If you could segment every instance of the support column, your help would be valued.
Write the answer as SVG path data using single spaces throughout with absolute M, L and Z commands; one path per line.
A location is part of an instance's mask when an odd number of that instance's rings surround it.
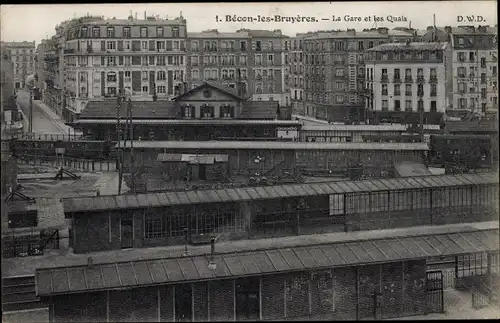
M 287 315 L 287 290 L 286 277 L 284 280 L 284 316 L 286 319 Z
M 158 288 L 157 291 L 157 295 L 158 311 L 157 309 L 158 322 L 161 322 L 161 297 L 160 288 Z
M 493 299 L 493 295 L 492 291 L 493 287 L 492 270 L 491 265 L 492 267 L 492 256 L 490 252 L 487 252 L 487 276 L 486 274 L 488 293 L 487 291 L 488 297 L 488 301 L 491 303 Z
M 360 313 L 359 296 L 359 267 L 356 267 L 356 283 L 355 281 L 356 287 L 356 320 L 359 321 L 360 319 Z
M 236 283 L 235 285 L 236 280 L 233 279 L 233 320 L 236 321 Z
M 110 322 L 110 290 L 106 291 L 106 322 Z
M 262 320 L 263 320 L 262 302 L 262 287 L 263 283 L 262 280 L 262 276 L 260 276 L 259 279 L 259 319 Z

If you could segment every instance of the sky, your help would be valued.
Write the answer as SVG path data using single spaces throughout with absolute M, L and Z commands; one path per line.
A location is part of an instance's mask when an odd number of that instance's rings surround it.
M 1 41 L 35 41 L 38 45 L 42 39 L 52 37 L 55 33 L 55 28 L 60 22 L 88 14 L 102 16 L 109 18 L 125 19 L 132 13 L 143 19 L 145 10 L 148 15 L 158 15 L 162 18 L 175 18 L 181 14 L 187 21 L 188 32 L 198 32 L 209 29 L 217 29 L 222 32 L 236 31 L 241 28 L 260 29 L 281 29 L 283 33 L 289 36 L 309 31 L 353 28 L 357 30 L 375 27 L 408 27 L 410 23 L 412 28 L 423 29 L 433 24 L 433 13 L 435 17 L 437 26 L 476 25 L 487 25 L 494 26 L 497 22 L 497 2 L 493 1 L 433 1 L 341 2 L 323 2 L 211 3 L 200 3 L 104 4 L 2 5 L 0 9 L 1 19 Z M 226 21 L 227 15 L 239 18 L 251 16 L 272 17 L 279 15 L 283 17 L 316 17 L 317 22 L 298 21 L 272 22 L 250 22 Z M 458 22 L 459 17 L 474 19 L 474 23 Z M 384 21 L 374 22 L 375 17 Z M 346 21 L 346 19 L 357 19 L 357 21 Z

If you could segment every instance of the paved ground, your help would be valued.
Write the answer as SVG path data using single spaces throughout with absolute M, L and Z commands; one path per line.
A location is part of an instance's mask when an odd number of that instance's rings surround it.
M 349 240 L 357 240 L 383 238 L 439 233 L 462 232 L 473 228 L 480 229 L 498 228 L 498 221 L 440 226 L 428 226 L 344 233 L 332 233 L 312 235 L 293 236 L 280 238 L 244 240 L 234 241 L 222 241 L 216 244 L 216 251 L 226 253 L 230 252 L 247 251 L 262 249 L 291 247 L 299 245 L 308 245 L 324 243 L 332 243 Z M 51 251 L 42 256 L 38 256 L 19 258 L 2 259 L 2 277 L 34 274 L 36 268 L 40 268 L 86 264 L 88 257 L 92 257 L 94 264 L 114 262 L 131 261 L 143 259 L 161 258 L 181 256 L 184 250 L 184 245 L 168 246 L 150 248 L 143 248 L 107 251 L 82 254 L 74 254 L 70 249 L 63 249 Z M 210 253 L 210 246 L 189 246 L 188 249 L 191 255 L 201 255 Z
M 33 101 L 33 132 L 40 133 L 64 133 L 51 118 Z M 21 90 L 17 92 L 17 101 L 27 121 L 29 120 L 30 107 L 29 100 L 29 92 Z M 27 128 L 25 131 L 26 132 L 30 131 Z

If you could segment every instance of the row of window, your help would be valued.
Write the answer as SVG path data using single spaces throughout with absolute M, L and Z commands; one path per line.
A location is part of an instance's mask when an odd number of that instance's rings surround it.
M 32 49 L 11 49 L 10 52 L 11 52 L 11 56 L 15 56 L 19 54 L 20 55 L 32 55 L 34 54 L 34 50 Z
M 247 51 L 248 47 L 248 41 L 235 41 L 231 40 L 229 41 L 207 40 L 200 41 L 196 40 L 191 40 L 191 51 L 199 51 L 201 48 L 205 51 L 231 50 L 236 50 L 237 48 L 241 51 Z M 260 40 L 255 40 L 251 46 L 255 46 L 255 51 L 262 51 L 279 49 L 278 43 L 275 44 L 275 41 L 269 40 L 265 42 Z
M 414 111 L 413 105 L 413 101 L 411 100 L 405 100 L 405 107 L 404 111 L 410 112 Z M 401 111 L 401 101 L 399 100 L 394 100 L 393 103 L 393 111 Z M 382 100 L 382 105 L 381 110 L 384 111 L 389 111 L 389 100 Z M 426 110 L 424 106 L 424 101 L 420 100 L 418 101 L 417 102 L 417 110 L 418 112 Z M 437 102 L 435 101 L 430 101 L 430 112 L 437 112 Z
M 477 66 L 472 66 L 471 65 L 469 74 L 467 74 L 467 68 L 463 66 L 459 66 L 461 67 L 457 67 L 457 75 L 458 77 L 467 78 L 465 77 L 475 78 L 476 73 L 478 69 Z M 497 76 L 497 72 L 498 70 L 497 66 L 489 66 L 490 71 L 491 71 L 493 76 Z M 483 78 L 483 74 L 485 79 L 486 77 L 486 73 L 481 73 L 481 78 Z
M 106 33 L 103 35 L 101 35 L 101 27 L 94 27 L 90 28 L 86 27 L 82 27 L 79 29 L 72 29 L 68 31 L 68 39 L 83 38 L 99 38 L 103 37 L 112 38 L 118 37 L 123 38 L 132 38 L 132 28 L 134 27 L 106 27 Z M 164 26 L 160 27 L 156 27 L 154 34 L 150 34 L 150 27 L 145 27 L 140 27 L 140 38 L 147 38 L 151 37 L 162 38 L 171 35 L 170 37 L 175 38 L 180 38 L 179 27 L 175 26 L 171 27 Z M 115 31 L 119 28 L 121 28 L 121 34 L 119 37 Z M 170 29 L 168 33 L 164 33 L 166 29 Z
M 373 41 L 369 41 L 366 47 L 366 41 L 343 41 L 339 40 L 327 42 L 328 41 L 311 41 L 305 40 L 305 51 L 343 51 L 347 49 L 362 51 L 366 49 L 369 49 L 382 44 L 386 41 L 379 41 L 377 42 Z
M 240 55 L 238 61 L 236 55 L 225 55 L 221 56 L 213 55 L 202 55 L 203 61 L 200 60 L 200 56 L 190 56 L 191 65 L 195 66 L 202 63 L 206 65 L 210 64 L 215 65 L 247 65 L 247 55 Z
M 227 79 L 236 80 L 237 76 L 237 73 L 235 69 L 221 69 L 220 74 L 218 69 L 204 69 L 203 72 L 203 77 L 206 79 L 218 79 L 220 75 L 221 79 Z M 191 72 L 191 78 L 194 80 L 198 80 L 202 76 L 199 70 L 195 69 L 194 68 Z M 240 71 L 241 77 L 241 79 L 247 79 L 247 70 L 245 69 L 241 69 Z
M 70 54 L 75 51 L 86 51 L 87 53 L 113 51 L 130 51 L 134 52 L 147 51 L 155 52 L 160 51 L 185 51 L 185 41 L 183 40 L 178 41 L 174 40 L 163 40 L 159 41 L 155 40 L 143 41 L 135 40 L 131 41 L 125 40 L 103 41 L 82 41 L 74 43 L 68 43 L 65 53 Z
M 476 108 L 478 105 L 478 98 L 469 98 L 469 100 L 465 98 L 459 98 L 458 101 L 458 109 L 468 109 L 472 110 Z M 493 107 L 496 107 L 498 103 L 497 97 L 490 97 L 490 101 L 492 102 Z M 485 112 L 487 108 L 487 103 L 482 102 L 484 103 L 481 103 L 481 108 L 482 112 Z M 470 101 L 468 105 L 466 101 Z
M 423 61 L 432 60 L 443 60 L 443 51 L 407 51 L 401 52 L 393 51 L 389 52 L 389 51 L 380 52 L 376 52 L 368 52 L 364 54 L 365 61 L 368 60 L 386 61 L 397 60 L 425 60 Z
M 409 96 L 411 96 L 416 93 L 412 91 L 412 88 L 414 88 L 413 84 L 405 84 L 405 90 L 404 95 Z M 394 88 L 392 95 L 398 96 L 401 95 L 401 85 L 399 84 L 393 84 L 393 90 Z M 430 90 L 430 96 L 436 96 L 437 94 L 438 85 L 436 84 L 429 84 Z M 382 96 L 386 96 L 389 95 L 388 90 L 388 84 L 382 84 L 382 93 L 381 91 Z M 421 93 L 423 97 L 424 91 L 424 85 L 422 84 L 417 84 L 417 93 Z
M 394 79 L 400 79 L 401 77 L 400 69 L 399 68 L 395 68 L 394 67 L 393 72 Z M 429 68 L 430 74 L 430 78 L 433 79 L 437 78 L 437 69 L 435 68 Z M 405 79 L 408 78 L 412 78 L 412 69 L 410 68 L 406 68 L 405 71 Z M 418 68 L 417 71 L 417 78 L 423 78 L 424 76 L 424 69 L 422 68 Z M 388 78 L 388 69 L 383 67 L 382 72 L 382 78 Z M 367 74 L 370 79 L 373 77 L 373 68 L 367 68 Z
M 77 56 L 65 57 L 65 62 L 66 66 L 72 67 L 103 66 L 101 67 L 110 66 L 185 66 L 184 55 L 168 55 L 166 56 L 103 56 L 90 58 L 86 56 Z

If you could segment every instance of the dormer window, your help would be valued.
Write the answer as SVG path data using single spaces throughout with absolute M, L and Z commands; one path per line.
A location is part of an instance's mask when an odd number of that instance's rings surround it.
M 220 107 L 220 118 L 233 118 L 234 116 L 234 107 L 227 104 L 225 104 Z
M 185 118 L 194 118 L 195 116 L 195 107 L 190 105 L 184 105 L 182 108 L 182 117 Z
M 201 118 L 214 118 L 214 107 L 209 105 L 204 104 L 206 105 L 201 106 L 200 110 L 201 114 Z

